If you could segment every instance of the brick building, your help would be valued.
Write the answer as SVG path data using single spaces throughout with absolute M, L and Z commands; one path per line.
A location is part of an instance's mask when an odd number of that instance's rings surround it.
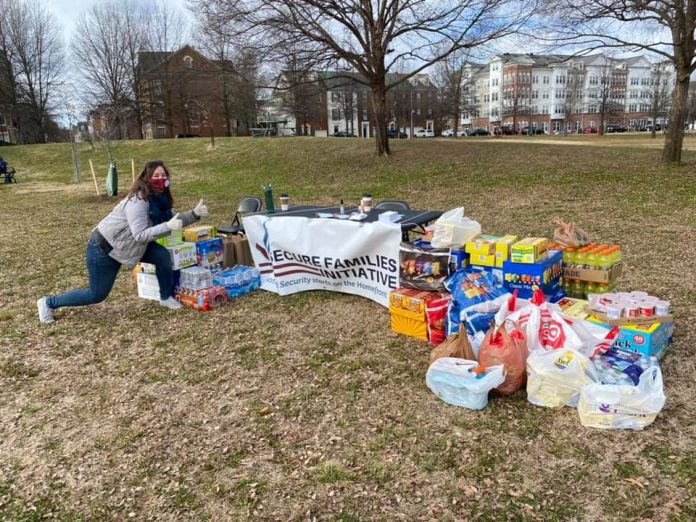
M 9 64 L 0 56 L 0 141 L 8 143 L 17 143 L 17 130 L 13 110 L 14 105 L 11 86 L 9 84 Z
M 144 139 L 172 138 L 178 135 L 219 136 L 238 135 L 239 123 L 236 119 L 226 116 L 223 100 L 223 68 L 221 64 L 209 59 L 188 44 L 174 52 L 139 52 L 139 62 L 140 80 L 139 99 L 143 115 L 142 130 Z
M 602 54 L 579 57 L 555 55 L 513 54 L 505 53 L 495 57 L 487 64 L 468 64 L 466 77 L 469 111 L 462 116 L 460 125 L 465 128 L 485 128 L 490 130 L 501 127 L 519 130 L 527 127 L 543 129 L 546 133 L 561 132 L 577 132 L 586 129 L 598 129 L 604 113 L 604 125 L 618 124 L 630 128 L 639 128 L 651 123 L 656 112 L 655 123 L 664 123 L 667 118 L 670 97 L 674 83 L 674 70 L 669 64 L 651 62 L 643 56 L 625 59 L 610 58 Z
M 375 112 L 372 105 L 370 88 L 353 78 L 360 78 L 355 74 L 326 71 L 308 71 L 300 73 L 285 71 L 278 77 L 272 99 L 267 103 L 263 119 L 283 124 L 283 128 L 298 135 L 308 135 L 325 136 L 343 132 L 351 133 L 359 137 L 370 138 L 375 136 L 376 128 Z M 424 129 L 435 130 L 434 108 L 437 100 L 437 90 L 426 74 L 417 74 L 391 89 L 387 96 L 388 126 L 390 130 L 399 130 L 408 134 L 413 130 Z M 389 74 L 386 83 L 394 83 L 399 77 Z

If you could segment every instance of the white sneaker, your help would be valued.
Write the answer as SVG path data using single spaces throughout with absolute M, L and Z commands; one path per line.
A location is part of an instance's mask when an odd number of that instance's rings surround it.
M 38 313 L 40 322 L 44 324 L 48 324 L 54 322 L 53 309 L 48 306 L 46 297 L 41 297 L 37 302 Z
M 180 302 L 178 301 L 173 297 L 169 297 L 168 299 L 159 301 L 160 306 L 166 307 L 172 309 L 180 309 L 182 306 Z

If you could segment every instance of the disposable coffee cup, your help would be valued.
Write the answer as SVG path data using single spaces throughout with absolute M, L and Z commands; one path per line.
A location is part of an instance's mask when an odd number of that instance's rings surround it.
M 368 212 L 371 210 L 372 206 L 372 201 L 373 203 L 372 196 L 369 194 L 363 194 L 361 201 L 361 206 L 364 212 Z
M 282 212 L 283 211 L 288 211 L 289 207 L 289 196 L 286 194 L 281 194 L 279 198 Z

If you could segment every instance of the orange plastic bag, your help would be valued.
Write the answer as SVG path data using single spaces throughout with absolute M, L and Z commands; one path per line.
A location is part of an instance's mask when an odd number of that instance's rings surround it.
M 500 327 L 492 326 L 483 341 L 479 351 L 479 364 L 484 367 L 493 366 L 503 364 L 505 373 L 505 381 L 499 386 L 495 390 L 503 394 L 509 394 L 524 386 L 526 379 L 526 362 L 528 354 L 528 350 L 525 335 L 516 323 L 513 329 L 509 334 L 504 325 Z

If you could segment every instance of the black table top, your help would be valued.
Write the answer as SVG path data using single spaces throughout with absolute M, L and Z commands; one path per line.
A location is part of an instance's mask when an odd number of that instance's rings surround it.
M 288 211 L 284 211 L 277 209 L 272 215 L 265 212 L 257 213 L 274 217 L 302 217 L 317 218 L 319 213 L 339 213 L 340 207 L 329 207 L 305 205 L 290 206 Z M 431 211 L 410 210 L 406 211 L 397 211 L 402 217 L 398 222 L 401 226 L 402 230 L 409 230 L 428 223 L 437 219 L 442 215 L 442 211 Z M 373 209 L 367 213 L 367 218 L 358 222 L 362 223 L 377 222 L 380 214 L 387 211 L 387 209 Z M 350 214 L 358 210 L 358 207 L 345 207 L 344 212 Z

